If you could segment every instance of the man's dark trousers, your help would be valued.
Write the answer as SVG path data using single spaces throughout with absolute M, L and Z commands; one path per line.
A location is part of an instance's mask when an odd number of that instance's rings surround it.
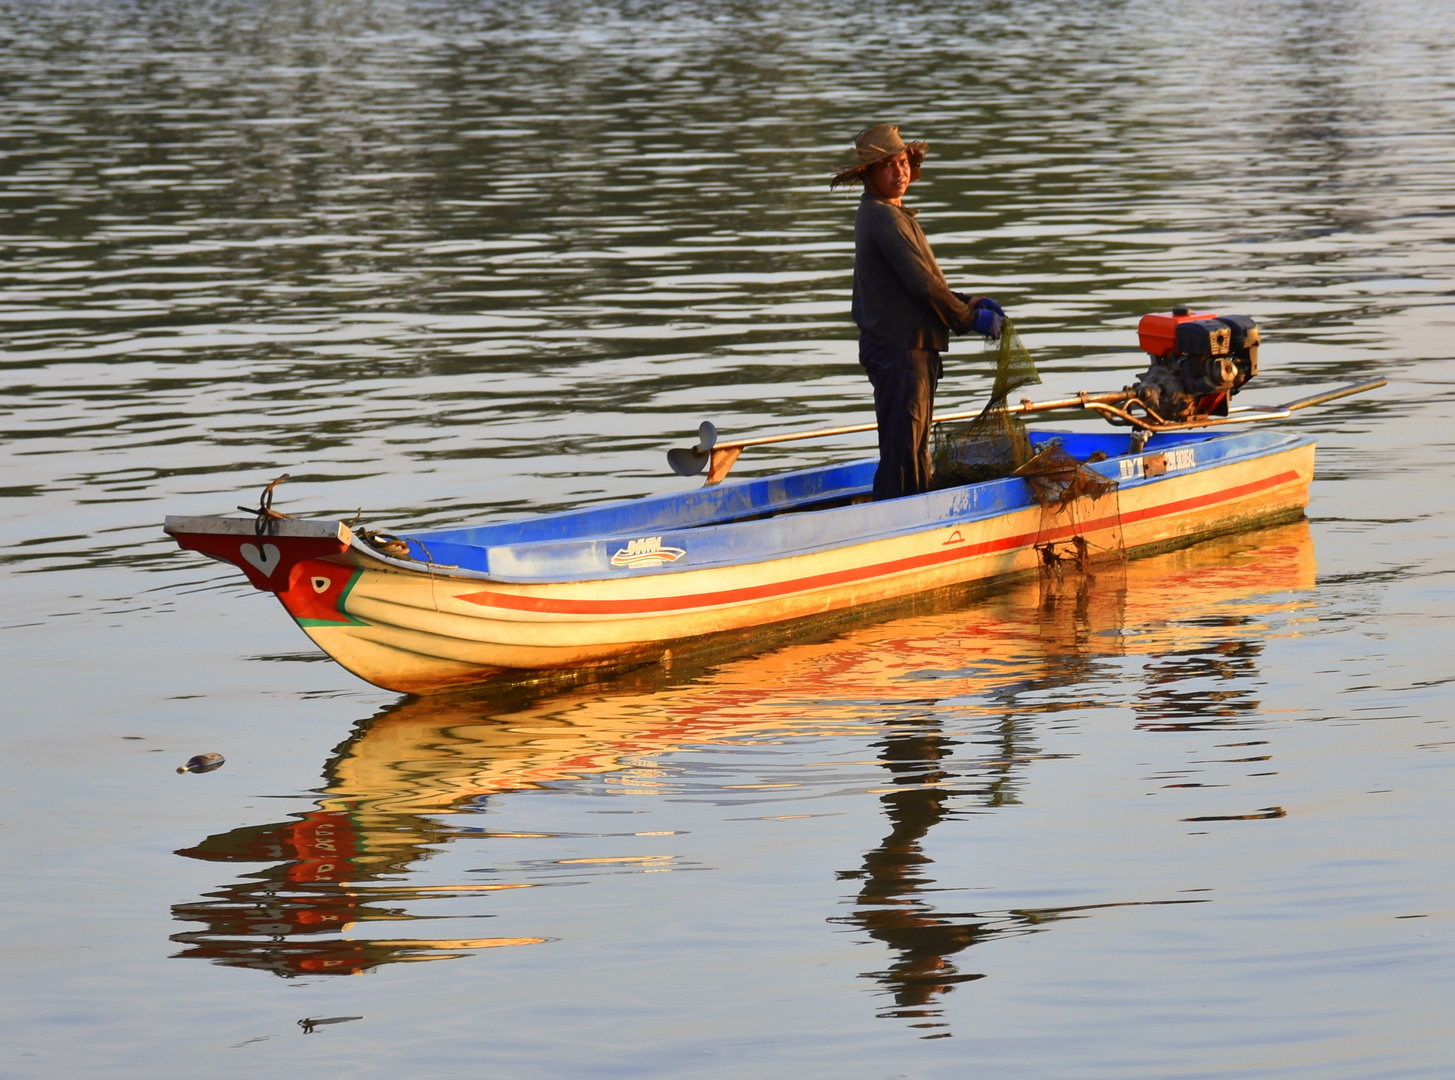
M 873 483 L 873 498 L 878 501 L 928 491 L 931 474 L 929 435 L 935 389 L 943 371 L 940 354 L 933 350 L 898 348 L 886 345 L 866 333 L 860 333 L 860 363 L 865 368 L 874 390 L 880 459 Z

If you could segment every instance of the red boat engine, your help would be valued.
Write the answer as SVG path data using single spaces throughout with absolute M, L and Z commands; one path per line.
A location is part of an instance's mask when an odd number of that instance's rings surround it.
M 1260 336 L 1255 320 L 1245 315 L 1218 316 L 1208 313 L 1191 313 L 1187 307 L 1175 307 L 1170 314 L 1149 314 L 1142 317 L 1138 329 L 1140 346 L 1151 356 L 1151 365 L 1133 387 L 1140 399 L 1163 421 L 1183 421 L 1196 416 L 1227 415 L 1229 398 L 1257 373 Z

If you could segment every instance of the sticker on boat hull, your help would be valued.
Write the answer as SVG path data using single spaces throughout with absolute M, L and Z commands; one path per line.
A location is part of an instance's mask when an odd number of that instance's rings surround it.
M 1195 448 L 1190 445 L 1134 458 L 1124 458 L 1120 463 L 1120 479 L 1154 478 L 1170 472 L 1196 468 Z
M 613 567 L 634 568 L 660 565 L 675 562 L 686 554 L 685 549 L 663 546 L 661 536 L 630 540 L 625 548 L 620 549 L 613 554 L 610 561 Z

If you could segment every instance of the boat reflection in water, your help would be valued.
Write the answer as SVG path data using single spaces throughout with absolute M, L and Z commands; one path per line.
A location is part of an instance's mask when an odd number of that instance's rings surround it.
M 174 935 L 185 955 L 284 975 L 353 974 L 388 963 L 458 957 L 478 949 L 543 943 L 547 937 L 443 938 L 388 936 L 385 923 L 428 926 L 421 902 L 533 887 L 527 875 L 475 884 L 411 885 L 422 860 L 459 837 L 490 838 L 477 813 L 488 798 L 528 789 L 605 783 L 638 796 L 664 790 L 661 765 L 678 750 L 832 734 L 874 745 L 884 774 L 867 792 L 880 800 L 890 831 L 843 879 L 860 882 L 840 923 L 889 947 L 888 967 L 865 975 L 894 1002 L 883 1012 L 935 1028 L 936 1000 L 956 984 L 981 977 L 958 969 L 955 958 L 980 940 L 1042 928 L 1077 909 L 977 913 L 936 910 L 933 864 L 921 846 L 930 829 L 960 808 L 1014 804 L 1018 779 L 1038 756 L 1033 741 L 1038 714 L 1084 709 L 1087 685 L 1108 682 L 1107 661 L 1123 655 L 1147 656 L 1143 686 L 1130 698 L 1142 727 L 1161 731 L 1235 724 L 1258 708 L 1251 695 L 1268 614 L 1303 602 L 1287 595 L 1314 588 L 1314 557 L 1306 521 L 1103 569 L 1091 585 L 1072 571 L 946 611 L 923 613 L 761 653 L 643 669 L 600 683 L 553 691 L 516 690 L 401 701 L 362 723 L 325 766 L 325 787 L 315 809 L 284 822 L 234 829 L 178 853 L 200 860 L 270 864 L 173 911 L 179 922 L 202 925 Z M 1225 685 L 1207 690 L 1210 674 Z

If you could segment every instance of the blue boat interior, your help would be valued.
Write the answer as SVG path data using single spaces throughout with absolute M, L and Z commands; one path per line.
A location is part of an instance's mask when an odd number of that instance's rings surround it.
M 1030 492 L 1023 479 L 1012 478 L 934 491 L 918 496 L 875 503 L 868 501 L 877 460 L 871 458 L 522 519 L 454 529 L 432 530 L 405 537 L 414 560 L 474 576 L 513 582 L 588 580 L 632 570 L 633 574 L 670 572 L 746 563 L 840 546 L 1013 511 L 1029 504 Z M 1197 468 L 1231 457 L 1256 456 L 1295 437 L 1282 434 L 1244 429 L 1236 433 L 1197 431 L 1157 434 L 1144 452 L 1153 453 L 1191 444 L 1208 444 L 1195 458 Z M 1130 452 L 1129 433 L 1031 431 L 1035 451 L 1055 442 L 1081 462 L 1100 452 L 1106 458 L 1089 466 L 1123 484 L 1146 482 L 1138 473 L 1129 479 L 1120 463 Z

